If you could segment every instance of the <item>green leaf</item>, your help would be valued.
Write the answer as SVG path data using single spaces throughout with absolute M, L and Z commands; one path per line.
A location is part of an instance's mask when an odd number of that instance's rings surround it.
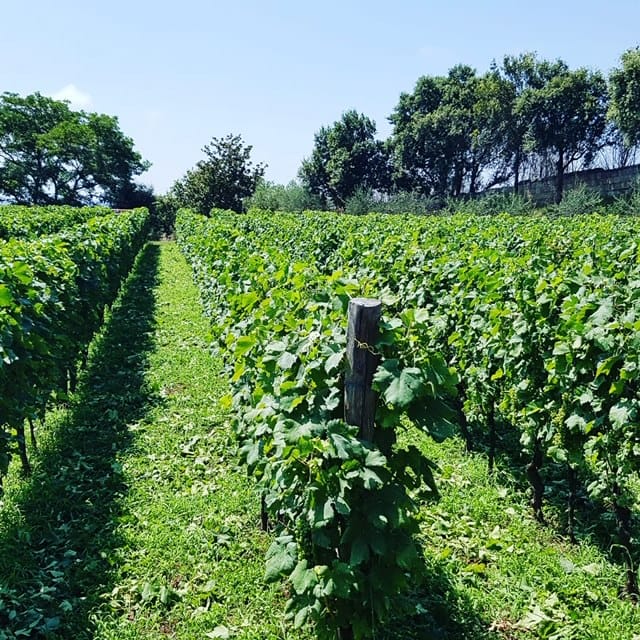
M 553 351 L 553 355 L 565 355 L 571 353 L 570 345 L 566 343 L 558 342 L 554 346 Z
M 350 440 L 341 434 L 337 433 L 329 433 L 329 440 L 335 448 L 336 455 L 341 459 L 346 460 L 352 457 L 353 448 Z
M 622 360 L 622 356 L 616 355 L 605 359 L 601 362 L 597 368 L 596 373 L 596 377 L 603 375 L 610 375 L 611 371 L 615 364 Z
M 366 489 L 374 489 L 383 485 L 383 483 L 379 476 L 368 468 L 364 468 L 360 474 L 363 481 L 363 484 Z
M 335 370 L 339 367 L 344 357 L 344 351 L 339 351 L 330 356 L 325 362 L 324 368 L 326 373 L 330 373 Z
M 323 520 L 328 521 L 333 518 L 335 513 L 333 503 L 331 499 L 325 501 L 323 508 Z
M 265 580 L 270 583 L 277 580 L 282 576 L 290 574 L 296 565 L 297 555 L 297 549 L 296 544 L 292 536 L 281 536 L 274 541 L 270 546 L 267 552 L 266 557 Z
M 621 428 L 627 426 L 631 419 L 632 410 L 628 402 L 622 401 L 610 408 L 609 415 L 609 420 L 614 427 Z
M 291 369 L 297 360 L 297 356 L 291 352 L 285 351 L 280 356 L 277 361 L 278 366 L 283 370 L 287 370 Z
M 502 368 L 498 368 L 496 371 L 490 378 L 491 381 L 495 381 L 499 380 L 505 376 L 504 372 Z
M 10 291 L 6 285 L 0 284 L 0 307 L 7 307 L 13 305 L 13 298 Z
M 359 537 L 354 540 L 351 547 L 350 560 L 350 564 L 356 566 L 364 563 L 369 560 L 370 554 L 369 546 L 365 539 Z
M 256 343 L 256 338 L 252 336 L 242 336 L 238 338 L 236 342 L 234 354 L 236 357 L 240 357 L 246 354 Z
M 318 582 L 318 578 L 316 572 L 312 569 L 307 569 L 307 560 L 300 560 L 297 564 L 294 570 L 290 576 L 290 580 L 293 587 L 297 594 L 301 595 L 305 593 L 309 593 Z
M 414 566 L 419 557 L 415 545 L 410 541 L 409 541 L 401 547 L 396 553 L 396 560 L 399 566 L 407 570 Z
M 309 614 L 310 609 L 307 605 L 299 610 L 296 614 L 294 618 L 294 628 L 299 629 L 303 626 Z
M 386 360 L 378 370 L 374 376 L 374 380 L 382 391 L 385 401 L 394 406 L 400 408 L 404 408 L 410 405 L 414 400 L 422 395 L 424 391 L 424 378 L 421 370 L 415 367 L 409 367 L 399 370 L 397 360 Z
M 365 466 L 370 467 L 382 467 L 386 465 L 387 459 L 379 450 L 375 449 L 368 449 L 364 462 Z

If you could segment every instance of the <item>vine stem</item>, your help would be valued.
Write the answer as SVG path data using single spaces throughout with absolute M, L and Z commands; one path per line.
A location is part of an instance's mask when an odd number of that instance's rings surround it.
M 527 466 L 526 471 L 527 477 L 533 489 L 533 495 L 532 504 L 535 516 L 539 523 L 544 524 L 545 520 L 542 508 L 543 506 L 544 483 L 539 472 L 543 461 L 543 455 L 540 440 L 538 437 L 535 441 L 533 454 L 531 462 Z

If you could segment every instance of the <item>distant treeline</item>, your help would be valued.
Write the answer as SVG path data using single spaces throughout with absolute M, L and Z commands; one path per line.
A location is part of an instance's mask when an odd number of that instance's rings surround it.
M 504 57 L 501 63 L 494 62 L 486 73 L 480 75 L 468 65 L 456 65 L 444 76 L 422 76 L 412 92 L 402 94 L 389 119 L 394 128 L 386 141 L 377 140 L 375 122 L 354 110 L 346 111 L 338 121 L 317 131 L 312 155 L 303 161 L 299 174 L 301 188 L 321 201 L 321 206 L 344 209 L 351 198 L 363 192 L 386 195 L 405 193 L 440 199 L 473 195 L 492 187 L 509 185 L 517 194 L 524 180 L 531 181 L 554 177 L 553 198 L 557 203 L 562 200 L 566 173 L 594 167 L 615 169 L 634 164 L 640 135 L 640 49 L 630 49 L 621 56 L 620 65 L 606 77 L 601 71 L 584 68 L 570 69 L 566 62 L 539 59 L 534 52 Z

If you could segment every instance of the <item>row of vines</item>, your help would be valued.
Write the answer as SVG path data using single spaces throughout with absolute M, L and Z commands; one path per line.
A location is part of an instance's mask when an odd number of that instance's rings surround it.
M 6 240 L 12 238 L 33 238 L 44 235 L 52 234 L 75 225 L 83 223 L 94 217 L 113 214 L 110 208 L 95 206 L 76 207 L 57 205 L 41 206 L 3 205 L 0 209 L 0 239 Z
M 24 473 L 29 473 L 30 468 L 25 431 L 30 424 L 32 446 L 36 447 L 33 423 L 41 419 L 50 402 L 64 397 L 75 385 L 78 366 L 85 363 L 90 340 L 102 322 L 105 308 L 112 303 L 122 282 L 147 236 L 148 210 L 139 209 L 120 214 L 108 213 L 100 207 L 92 217 L 90 208 L 74 210 L 64 208 L 33 211 L 22 207 L 24 229 L 31 228 L 31 237 L 9 239 L 0 243 L 0 481 L 7 471 L 12 455 L 19 455 Z M 49 220 L 58 233 L 38 236 L 41 228 L 35 221 L 38 217 Z M 16 215 L 17 207 L 6 207 L 0 215 L 0 227 Z
M 564 476 L 567 500 L 567 533 L 574 538 L 574 515 L 579 494 L 610 509 L 617 525 L 616 545 L 625 550 L 628 595 L 638 595 L 632 525 L 639 500 L 640 443 L 638 382 L 640 346 L 640 269 L 635 220 L 599 215 L 568 219 L 457 216 L 439 217 L 344 216 L 319 213 L 295 215 L 254 212 L 244 216 L 214 210 L 210 220 L 182 210 L 177 223 L 178 240 L 192 264 L 216 338 L 226 358 L 234 394 L 228 399 L 245 461 L 259 483 L 278 533 L 267 559 L 267 578 L 287 577 L 291 585 L 290 613 L 300 625 L 308 618 L 322 621 L 322 628 L 345 637 L 367 637 L 388 613 L 392 595 L 404 587 L 419 551 L 412 540 L 416 491 L 436 495 L 431 463 L 414 449 L 395 446 L 404 416 L 439 439 L 458 429 L 470 448 L 485 448 L 492 466 L 504 443 L 516 449 L 509 453 L 526 467 L 537 518 L 544 521 L 545 475 Z M 385 304 L 379 344 L 366 345 L 382 355 L 374 383 L 380 397 L 374 442 L 365 442 L 341 419 L 346 313 L 349 297 L 379 297 Z

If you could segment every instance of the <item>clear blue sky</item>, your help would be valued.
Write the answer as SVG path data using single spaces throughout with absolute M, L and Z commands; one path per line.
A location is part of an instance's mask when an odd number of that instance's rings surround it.
M 75 106 L 119 117 L 121 129 L 134 140 L 137 148 L 154 166 L 141 179 L 162 193 L 202 157 L 201 148 L 213 138 L 235 132 L 253 147 L 253 160 L 268 163 L 267 178 L 284 184 L 295 177 L 302 159 L 311 153 L 314 132 L 338 119 L 350 107 L 375 119 L 381 139 L 391 132 L 387 119 L 402 92 L 412 90 L 419 75 L 445 74 L 455 63 L 471 64 L 481 73 L 504 55 L 536 50 L 542 58 L 563 58 L 571 67 L 586 66 L 607 72 L 616 65 L 623 50 L 640 45 L 640 0 L 562 0 L 512 1 L 324 0 L 320 2 L 281 0 L 184 0 L 165 3 L 146 0 L 111 0 L 107 2 L 78 2 L 74 0 L 0 0 L 2 31 L 0 38 L 0 92 L 35 93 L 73 98 Z

